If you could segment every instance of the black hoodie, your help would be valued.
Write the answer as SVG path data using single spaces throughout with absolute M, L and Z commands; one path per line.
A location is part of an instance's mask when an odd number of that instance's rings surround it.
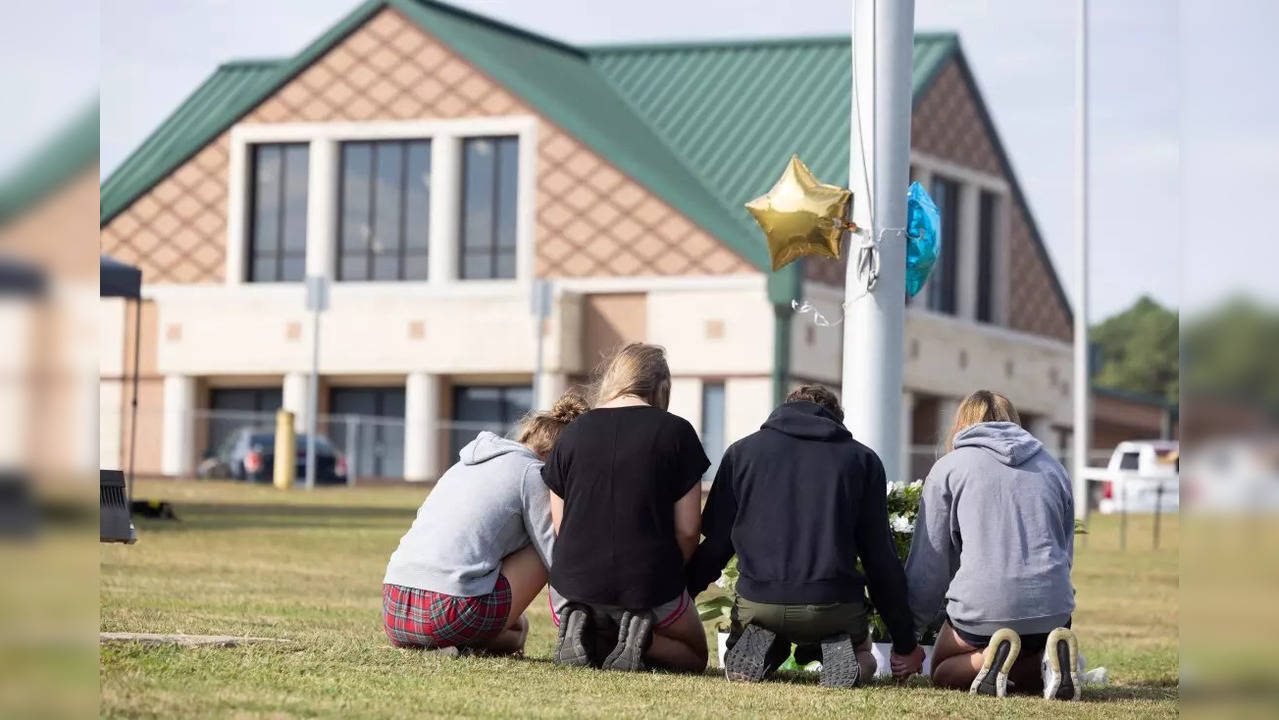
M 783 604 L 810 604 L 862 601 L 869 581 L 872 602 L 885 621 L 897 653 L 909 653 L 915 646 L 913 622 L 908 608 L 906 577 L 891 540 L 886 501 L 886 479 L 881 461 L 872 450 L 853 439 L 844 425 L 815 403 L 802 401 L 783 404 L 772 413 L 759 431 L 731 445 L 722 458 L 702 516 L 703 540 L 687 566 L 690 595 L 696 596 L 715 580 L 735 552 L 738 557 L 737 593 L 750 601 Z M 856 567 L 859 556 L 867 575 L 863 576 Z

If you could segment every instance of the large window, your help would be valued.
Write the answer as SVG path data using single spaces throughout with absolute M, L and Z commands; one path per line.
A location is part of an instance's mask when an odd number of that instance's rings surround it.
M 998 214 L 998 195 L 988 191 L 982 191 L 980 196 L 978 233 L 977 302 L 976 312 L 978 322 L 994 322 L 995 264 L 996 225 Z
M 530 386 L 455 386 L 453 395 L 454 419 L 452 424 L 450 461 L 456 460 L 459 451 L 481 431 L 487 430 L 504 436 L 532 407 L 532 390 Z
M 252 146 L 251 161 L 250 232 L 247 269 L 247 277 L 250 282 L 300 281 L 304 278 L 307 228 L 308 144 L 259 144 Z
M 331 442 L 346 455 L 357 477 L 402 477 L 405 436 L 405 387 L 335 387 L 330 390 L 329 403 L 330 424 L 329 429 Z
M 956 314 L 956 290 L 959 226 L 959 186 L 957 182 L 934 175 L 932 192 L 932 196 L 937 206 L 941 221 L 941 252 L 927 285 L 927 308 L 949 314 Z
M 274 427 L 274 413 L 282 407 L 282 387 L 263 388 L 212 388 L 209 393 L 208 434 L 205 451 L 215 451 L 238 429 L 245 427 L 256 427 L 269 428 Z
M 392 140 L 369 142 L 345 142 L 341 144 L 340 166 L 338 253 L 337 279 L 342 280 L 425 280 L 428 276 L 428 240 L 431 149 L 429 140 Z
M 514 278 L 516 273 L 516 219 L 518 160 L 518 137 L 477 137 L 463 140 L 463 172 L 461 238 L 459 257 L 459 278 L 466 279 Z
M 725 449 L 725 385 L 721 382 L 707 382 L 702 384 L 702 402 L 701 437 L 704 449 L 711 463 L 703 476 L 703 481 L 710 481 L 714 479 Z

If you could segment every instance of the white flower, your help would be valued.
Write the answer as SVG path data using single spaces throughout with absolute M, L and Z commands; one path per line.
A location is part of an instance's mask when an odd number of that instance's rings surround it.
M 715 585 L 723 589 L 728 589 L 730 581 L 726 575 L 723 574 L 715 581 Z
M 912 523 L 906 516 L 899 514 L 894 514 L 890 516 L 890 527 L 895 531 L 901 533 L 912 533 L 914 528 Z
M 907 485 L 904 481 L 895 481 L 887 483 L 887 494 L 891 495 L 902 492 L 906 489 Z
M 909 487 L 914 488 L 919 488 L 923 487 L 924 483 L 924 479 L 917 479 L 911 483 Z

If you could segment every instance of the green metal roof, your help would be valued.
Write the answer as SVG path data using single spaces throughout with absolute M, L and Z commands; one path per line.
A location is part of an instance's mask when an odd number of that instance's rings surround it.
M 793 152 L 798 154 L 821 181 L 848 186 L 851 87 L 851 44 L 848 36 L 771 40 L 645 45 L 600 46 L 588 48 L 593 64 L 660 135 L 669 143 L 727 208 L 747 221 L 742 204 L 770 189 Z M 952 34 L 917 35 L 914 48 L 914 89 L 916 98 L 928 86 L 958 43 Z
M 824 182 L 847 183 L 851 52 L 847 36 L 743 41 L 576 47 L 432 0 L 367 0 L 292 58 L 235 62 L 222 65 L 113 172 L 102 185 L 100 222 L 104 224 L 382 7 L 394 7 L 457 51 L 550 119 L 763 270 L 769 268 L 766 250 L 742 204 L 768 189 L 790 154 L 796 151 Z M 959 46 L 953 34 L 920 34 L 914 46 L 914 91 L 917 99 Z M 779 303 L 794 297 L 799 280 L 798 263 L 770 276 L 770 296 Z
M 99 158 L 99 103 L 96 99 L 23 161 L 0 182 L 0 224 L 17 215 L 81 173 L 90 169 Z

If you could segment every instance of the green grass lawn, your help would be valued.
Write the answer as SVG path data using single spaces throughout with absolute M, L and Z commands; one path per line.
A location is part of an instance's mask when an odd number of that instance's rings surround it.
M 529 610 L 532 629 L 525 659 L 444 659 L 389 647 L 380 627 L 381 578 L 388 558 L 426 492 L 425 488 L 320 489 L 310 494 L 225 483 L 142 483 L 136 497 L 174 501 L 181 522 L 138 521 L 139 541 L 135 546 L 102 545 L 100 597 L 102 631 L 248 635 L 288 639 L 289 644 L 195 649 L 117 645 L 102 646 L 100 666 L 101 713 L 105 716 L 547 716 L 743 717 L 884 716 L 1167 717 L 1178 713 L 1178 529 L 1176 516 L 1164 520 L 1160 551 L 1152 551 L 1150 518 L 1134 518 L 1129 525 L 1127 553 L 1118 551 L 1118 523 L 1112 518 L 1094 519 L 1089 537 L 1077 550 L 1075 574 L 1078 608 L 1074 623 L 1090 666 L 1108 666 L 1111 684 L 1087 688 L 1082 704 L 1049 703 L 1038 698 L 991 699 L 933 690 L 919 677 L 908 687 L 880 683 L 850 691 L 824 690 L 810 677 L 792 676 L 758 685 L 730 684 L 712 670 L 703 676 L 613 673 L 557 668 L 549 663 L 555 633 L 544 598 Z M 714 627 L 707 631 L 714 656 Z

